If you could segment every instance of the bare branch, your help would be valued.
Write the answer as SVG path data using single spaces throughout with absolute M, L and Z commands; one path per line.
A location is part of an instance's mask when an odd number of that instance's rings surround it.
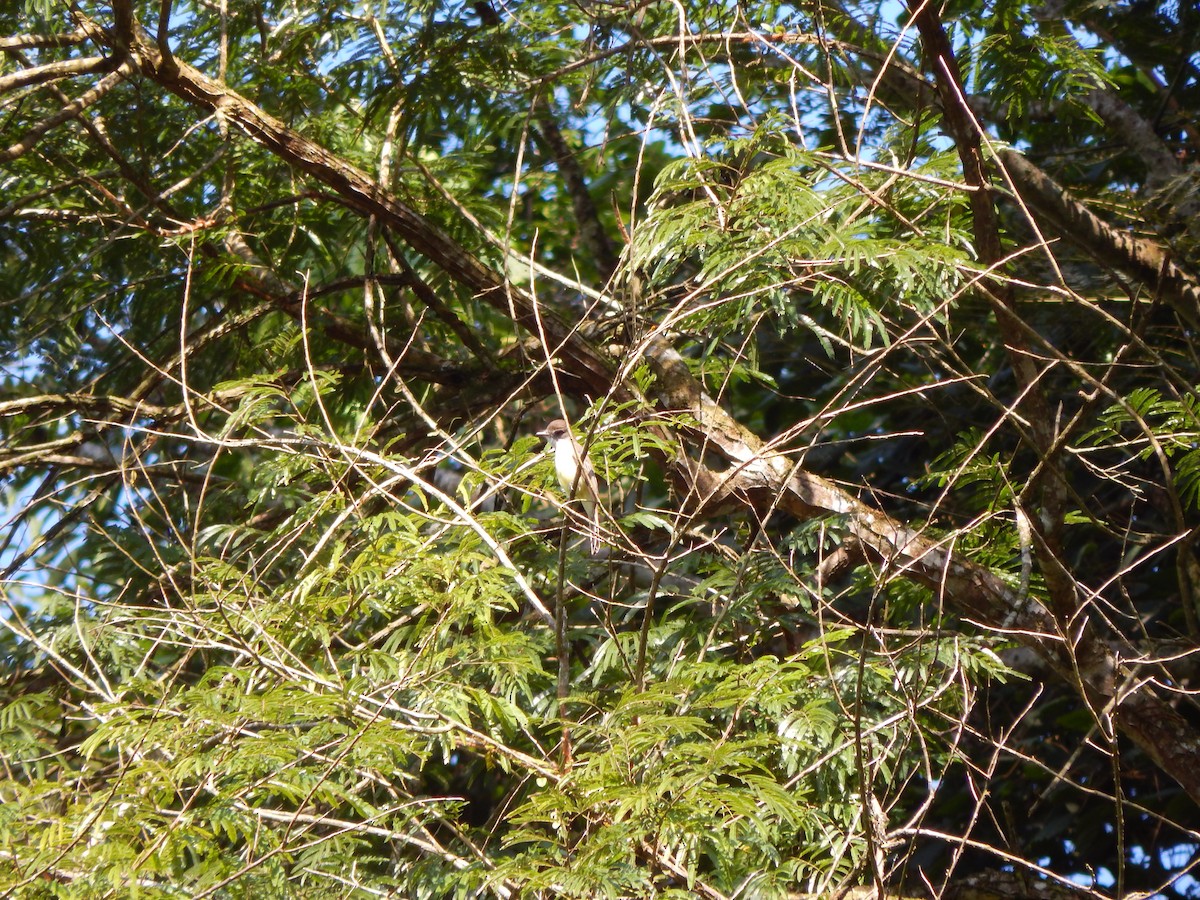
M 22 87 L 43 83 L 77 75 L 103 71 L 112 67 L 112 59 L 104 57 L 87 57 L 75 59 L 59 61 L 20 70 L 10 75 L 0 77 L 0 94 Z
M 129 61 L 124 61 L 116 70 L 105 77 L 94 87 L 55 113 L 29 129 L 19 141 L 0 152 L 0 163 L 8 162 L 21 156 L 28 152 L 51 130 L 61 124 L 79 115 L 82 111 L 95 103 L 129 76 L 135 70 Z
M 0 51 L 47 48 L 69 46 L 80 44 L 86 41 L 90 34 L 89 29 L 80 28 L 71 32 L 43 35 L 29 34 L 0 37 Z

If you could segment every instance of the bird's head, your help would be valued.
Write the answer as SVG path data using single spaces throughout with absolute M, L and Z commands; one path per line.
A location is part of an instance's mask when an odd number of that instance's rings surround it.
M 536 433 L 541 436 L 553 441 L 557 441 L 567 437 L 571 434 L 565 420 L 561 419 L 556 419 L 549 422 L 542 431 Z

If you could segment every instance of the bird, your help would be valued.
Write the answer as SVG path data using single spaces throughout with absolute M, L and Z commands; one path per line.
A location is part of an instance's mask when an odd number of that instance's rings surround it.
M 598 480 L 593 466 L 577 440 L 572 436 L 567 422 L 561 418 L 550 421 L 537 435 L 546 438 L 549 446 L 554 451 L 555 471 L 558 482 L 569 499 L 578 499 L 583 506 L 589 525 L 589 541 L 591 553 L 596 553 L 600 546 L 599 508 L 600 502 Z

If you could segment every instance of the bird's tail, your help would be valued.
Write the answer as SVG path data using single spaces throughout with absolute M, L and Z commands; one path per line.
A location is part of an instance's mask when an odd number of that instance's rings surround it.
M 602 545 L 600 514 L 599 503 L 587 499 L 583 505 L 586 519 L 590 554 L 594 555 L 598 553 Z

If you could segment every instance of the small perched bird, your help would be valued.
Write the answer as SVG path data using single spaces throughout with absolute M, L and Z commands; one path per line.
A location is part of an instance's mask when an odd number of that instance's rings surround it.
M 578 442 L 572 435 L 565 419 L 554 419 L 538 435 L 546 438 L 554 453 L 555 471 L 559 484 L 570 499 L 578 499 L 582 504 L 590 525 L 589 541 L 592 554 L 600 548 L 599 505 L 599 484 L 594 468 Z

